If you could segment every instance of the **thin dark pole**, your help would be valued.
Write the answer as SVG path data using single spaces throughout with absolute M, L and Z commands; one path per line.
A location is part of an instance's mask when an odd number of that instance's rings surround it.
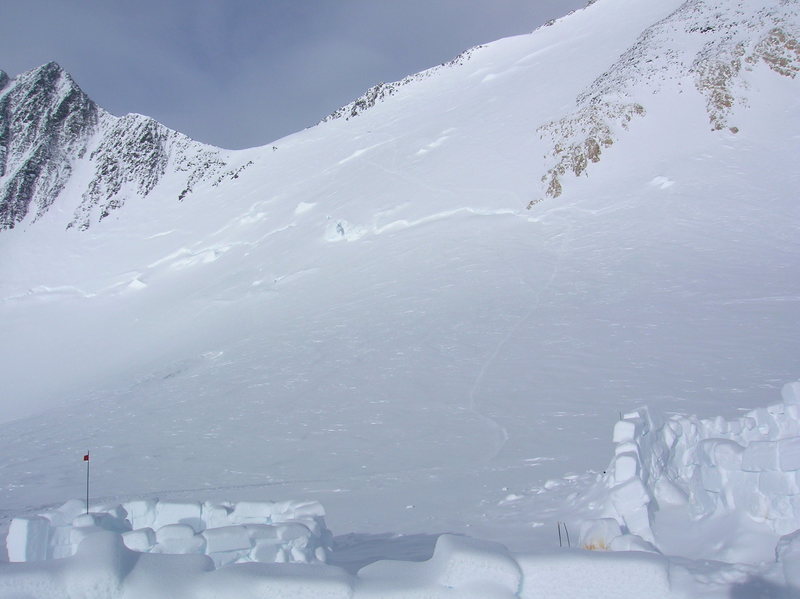
M 561 523 L 559 520 L 557 523 L 558 534 L 559 542 L 559 547 L 560 547 L 564 546 L 562 544 L 561 527 Z
M 89 453 L 88 449 L 85 457 L 86 465 L 86 514 L 90 513 L 89 512 L 89 470 L 90 466 Z

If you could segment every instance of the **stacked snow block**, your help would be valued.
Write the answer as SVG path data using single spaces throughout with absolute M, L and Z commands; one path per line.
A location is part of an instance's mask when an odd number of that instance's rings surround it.
M 785 535 L 800 528 L 800 381 L 786 384 L 782 391 L 782 403 L 754 410 L 737 419 L 728 421 L 722 418 L 702 419 L 692 416 L 672 416 L 664 422 L 655 417 L 645 408 L 624 415 L 614 428 L 615 455 L 602 481 L 608 492 L 606 518 L 584 523 L 581 543 L 595 546 L 600 543 L 612 549 L 617 545 L 632 544 L 641 550 L 654 542 L 651 526 L 655 512 L 663 505 L 683 505 L 694 518 L 737 510 L 768 526 L 778 535 Z
M 686 596 L 679 588 L 674 592 L 671 586 L 671 564 L 667 558 L 653 555 L 603 553 L 567 550 L 551 555 L 513 554 L 499 544 L 448 534 L 439 536 L 432 558 L 424 562 L 382 561 L 365 566 L 354 576 L 340 568 L 323 564 L 242 564 L 214 570 L 208 558 L 198 555 L 137 554 L 125 546 L 117 533 L 103 532 L 87 537 L 74 556 L 59 560 L 30 563 L 0 563 L 0 597 L 47 599 L 82 598 L 122 599 L 139 598 L 157 599 L 229 597 L 240 599 L 298 598 L 333 599 L 537 599 L 543 597 L 568 597 L 576 599 L 669 599 Z M 787 545 L 786 554 L 793 548 Z
M 325 563 L 332 536 L 325 526 L 323 507 L 316 501 L 213 503 L 162 501 L 154 499 L 132 501 L 110 506 L 91 506 L 88 514 L 84 501 L 72 500 L 54 510 L 30 517 L 13 518 L 6 541 L 10 561 L 17 562 L 49 560 L 72 556 L 83 539 L 98 532 L 109 531 L 119 534 L 127 548 L 142 553 L 183 554 L 204 554 L 209 556 L 216 567 L 242 562 L 281 563 Z

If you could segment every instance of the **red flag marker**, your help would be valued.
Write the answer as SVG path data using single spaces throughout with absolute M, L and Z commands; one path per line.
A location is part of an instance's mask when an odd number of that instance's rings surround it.
M 83 461 L 85 461 L 87 470 L 86 471 L 86 513 L 89 514 L 89 451 L 83 456 Z

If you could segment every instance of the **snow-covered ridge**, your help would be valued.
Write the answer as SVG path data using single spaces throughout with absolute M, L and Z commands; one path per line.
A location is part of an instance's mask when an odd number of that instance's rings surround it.
M 432 76 L 444 69 L 459 66 L 465 64 L 477 50 L 482 49 L 485 45 L 478 45 L 461 53 L 451 60 L 420 72 L 406 77 L 399 81 L 387 83 L 381 82 L 369 88 L 363 95 L 335 111 L 320 121 L 322 123 L 341 118 L 347 120 L 360 114 L 389 97 L 394 95 L 401 89 L 415 82 L 423 80 Z
M 10 80 L 4 72 L 0 78 L 0 230 L 13 228 L 26 219 L 36 221 L 45 214 L 70 180 L 79 178 L 71 192 L 81 196 L 68 227 L 88 228 L 91 223 L 101 220 L 133 198 L 147 196 L 157 187 L 167 173 L 174 172 L 175 198 L 184 199 L 198 183 L 220 176 L 233 175 L 235 170 L 227 171 L 230 153 L 195 141 L 145 116 L 132 114 L 118 118 L 99 108 L 60 66 L 52 62 Z
M 250 502 L 229 503 L 161 501 L 151 499 L 130 501 L 115 505 L 92 505 L 87 512 L 84 500 L 70 500 L 61 507 L 34 516 L 13 518 L 6 542 L 10 562 L 33 562 L 74 556 L 82 540 L 101 532 L 109 531 L 120 534 L 127 549 L 143 553 L 208 555 L 215 567 L 236 563 L 254 562 L 265 563 L 324 563 L 329 550 L 331 536 L 325 525 L 323 507 L 316 501 Z
M 371 87 L 359 97 L 338 109 L 320 121 L 322 123 L 341 118 L 348 120 L 360 114 L 386 99 L 394 95 L 404 87 L 432 76 L 438 73 L 443 69 L 447 69 L 464 65 L 470 60 L 474 53 L 487 46 L 487 44 L 481 44 L 465 50 L 450 60 L 415 74 L 410 75 L 398 81 L 387 83 L 383 82 Z M 552 26 L 557 20 L 553 19 L 545 23 L 542 27 Z M 598 0 L 588 0 L 587 7 L 593 4 Z M 570 15 L 576 11 L 570 11 Z
M 74 214 L 64 226 L 84 230 L 135 198 L 148 197 L 157 190 L 160 198 L 183 200 L 205 183 L 235 178 L 247 160 L 244 155 L 201 144 L 142 115 L 131 114 L 118 118 L 97 107 L 57 64 L 50 63 L 10 80 L 4 72 L 0 77 L 0 230 L 41 219 L 55 200 L 63 195 L 62 208 Z M 769 0 L 766 6 L 735 0 L 721 5 L 703 0 L 689 0 L 668 16 L 646 28 L 636 41 L 576 96 L 572 109 L 543 117 L 530 131 L 546 142 L 542 162 L 531 167 L 541 186 L 527 206 L 562 195 L 566 175 L 585 176 L 606 150 L 623 138 L 627 129 L 646 115 L 654 93 L 669 91 L 700 93 L 704 98 L 712 130 L 738 131 L 735 110 L 748 104 L 749 73 L 763 63 L 779 76 L 794 77 L 800 69 L 800 29 L 797 6 L 783 0 Z M 476 46 L 448 62 L 397 81 L 375 85 L 363 95 L 321 121 L 353 118 L 404 89 L 468 63 L 487 46 Z M 585 11 L 604 11 L 603 3 L 592 3 Z
M 169 129 L 152 119 L 143 115 L 131 114 L 118 118 L 104 113 L 100 128 L 101 132 L 88 157 L 94 171 L 69 226 L 86 230 L 92 222 L 98 222 L 133 198 L 148 196 L 167 175 L 171 175 L 173 189 L 163 192 L 180 201 L 184 200 L 199 183 L 237 177 L 242 168 L 229 167 L 231 153 L 194 141 L 180 133 Z

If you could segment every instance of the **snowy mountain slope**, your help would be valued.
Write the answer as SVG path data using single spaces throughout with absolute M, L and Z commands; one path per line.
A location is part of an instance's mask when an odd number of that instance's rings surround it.
M 661 410 L 730 416 L 772 401 L 783 383 L 797 378 L 798 302 L 798 97 L 792 41 L 797 38 L 796 4 L 787 2 L 649 3 L 636 0 L 602 0 L 533 34 L 489 43 L 462 63 L 415 79 L 351 119 L 334 119 L 259 149 L 227 153 L 220 175 L 195 181 L 190 199 L 176 201 L 190 175 L 169 165 L 146 196 L 127 188 L 131 200 L 85 231 L 65 230 L 83 201 L 93 169 L 69 177 L 59 198 L 32 225 L 0 232 L 0 360 L 4 384 L 0 492 L 4 508 L 15 513 L 82 494 L 80 453 L 90 446 L 96 458 L 94 492 L 98 497 L 163 496 L 243 499 L 309 497 L 326 505 L 328 525 L 337 533 L 466 533 L 503 542 L 517 550 L 554 546 L 554 520 L 564 520 L 612 452 L 608 432 L 620 413 L 643 401 Z M 724 85 L 735 99 L 720 118 L 710 107 L 698 56 L 721 56 L 742 42 L 741 68 Z M 615 107 L 641 105 L 627 122 Z M 562 189 L 559 198 L 546 195 L 555 174 Z M 608 128 L 614 144 L 601 143 Z
M 578 96 L 576 110 L 566 117 L 540 127 L 541 135 L 552 140 L 553 148 L 548 159 L 549 167 L 541 181 L 546 185 L 545 198 L 561 196 L 564 174 L 569 171 L 579 177 L 591 164 L 599 161 L 604 149 L 610 147 L 629 127 L 632 120 L 644 116 L 652 94 L 667 92 L 677 86 L 681 92 L 693 85 L 705 98 L 710 122 L 714 130 L 728 129 L 735 134 L 739 128 L 729 121 L 735 105 L 748 106 L 748 73 L 762 62 L 778 74 L 794 79 L 800 60 L 800 46 L 797 39 L 800 22 L 796 5 L 787 1 L 778 6 L 755 3 L 719 3 L 696 0 L 686 2 L 666 18 L 646 29 L 639 38 L 617 61 Z

